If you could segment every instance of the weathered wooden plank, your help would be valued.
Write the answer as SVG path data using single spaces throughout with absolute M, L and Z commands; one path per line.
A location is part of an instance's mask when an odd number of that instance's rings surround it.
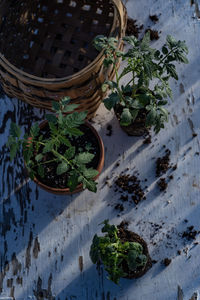
M 138 1 L 128 0 L 127 5 L 129 15 L 143 24 L 145 29 L 149 26 L 161 32 L 159 40 L 153 43 L 154 47 L 162 44 L 167 34 L 171 34 L 177 38 L 185 39 L 189 47 L 189 65 L 178 65 L 179 79 L 177 84 L 173 83 L 174 101 L 170 106 L 171 115 L 165 131 L 161 131 L 157 136 L 152 135 L 152 143 L 145 146 L 140 138 L 127 137 L 121 130 L 112 112 L 107 112 L 102 105 L 99 110 L 94 124 L 104 139 L 106 151 L 106 158 L 104 170 L 99 180 L 97 195 L 86 191 L 73 196 L 59 196 L 51 195 L 37 188 L 34 183 L 28 180 L 23 171 L 23 161 L 20 156 L 13 162 L 9 162 L 9 155 L 6 145 L 11 120 L 20 124 L 25 130 L 34 122 L 44 117 L 42 112 L 18 101 L 6 98 L 1 100 L 0 121 L 0 186 L 1 206 L 0 215 L 1 229 L 0 250 L 1 254 L 0 297 L 13 297 L 17 300 L 25 299 L 88 300 L 173 300 L 177 298 L 178 284 L 184 293 L 184 300 L 189 300 L 194 293 L 199 291 L 199 235 L 195 244 L 182 238 L 182 233 L 192 224 L 196 230 L 200 230 L 200 195 L 199 158 L 200 96 L 199 92 L 200 80 L 200 25 L 198 10 L 199 1 L 195 1 L 191 6 L 191 1 L 169 0 L 171 1 L 142 0 Z M 122 279 L 119 287 L 107 280 L 105 272 L 101 266 L 98 270 L 92 264 L 88 254 L 93 234 L 100 231 L 99 225 L 106 217 L 117 224 L 123 219 L 130 221 L 130 229 L 142 235 L 149 245 L 151 256 L 157 261 L 144 277 L 131 281 Z M 142 186 L 145 190 L 147 199 L 136 206 L 125 202 L 123 213 L 114 209 L 121 196 L 114 191 L 114 178 L 127 168 L 128 173 L 135 174 L 138 170 Z M 156 157 L 164 155 L 166 147 L 171 150 L 171 164 L 177 164 L 177 168 L 174 172 L 166 193 L 160 192 L 157 186 L 158 179 L 155 175 L 155 165 Z M 149 19 L 149 15 L 159 15 L 159 22 L 153 24 Z M 167 268 L 161 262 L 166 257 L 173 259 Z M 108 124 L 112 125 L 113 135 L 108 137 L 106 128 Z M 193 138 L 193 132 L 198 135 Z M 182 251 L 179 256 L 176 251 Z

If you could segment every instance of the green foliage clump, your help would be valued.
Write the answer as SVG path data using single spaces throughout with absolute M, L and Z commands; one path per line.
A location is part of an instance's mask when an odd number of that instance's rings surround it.
M 157 134 L 164 127 L 164 123 L 168 121 L 168 112 L 163 106 L 168 103 L 168 98 L 172 98 L 172 91 L 169 85 L 169 79 L 173 78 L 178 81 L 178 76 L 174 62 L 184 63 L 188 63 L 186 56 L 188 49 L 184 41 L 178 41 L 168 34 L 166 41 L 161 50 L 154 49 L 150 47 L 150 34 L 148 31 L 140 42 L 135 36 L 128 36 L 123 38 L 124 42 L 130 46 L 128 50 L 123 52 L 118 50 L 118 40 L 112 37 L 108 38 L 103 36 L 97 36 L 94 40 L 94 45 L 98 51 L 103 49 L 105 55 L 104 64 L 107 67 L 113 64 L 116 76 L 116 81 L 106 81 L 101 88 L 105 91 L 109 87 L 111 91 L 110 95 L 103 101 L 107 109 L 116 108 L 117 105 L 122 106 L 122 112 L 120 116 L 120 124 L 124 126 L 130 125 L 138 115 L 141 110 L 146 110 L 146 127 L 153 126 Z M 120 59 L 127 62 L 120 75 L 116 67 Z M 121 85 L 119 80 L 128 75 L 130 79 L 126 85 Z
M 33 179 L 38 173 L 43 179 L 45 176 L 44 165 L 55 161 L 57 165 L 56 174 L 60 175 L 66 172 L 68 173 L 68 178 L 67 187 L 72 191 L 76 188 L 79 183 L 83 183 L 83 187 L 93 192 L 97 192 L 96 184 L 93 179 L 98 173 L 98 171 L 92 168 L 87 168 L 87 164 L 91 162 L 94 157 L 94 154 L 89 152 L 91 149 L 89 142 L 84 152 L 83 149 L 76 149 L 76 147 L 71 145 L 70 137 L 76 138 L 84 134 L 79 128 L 82 123 L 83 125 L 88 112 L 81 112 L 73 111 L 79 106 L 76 104 L 69 104 L 70 100 L 69 97 L 66 97 L 59 102 L 52 102 L 52 108 L 56 115 L 52 114 L 47 114 L 46 117 L 50 132 L 50 137 L 46 138 L 41 132 L 38 123 L 35 123 L 31 128 L 29 134 L 26 134 L 21 138 L 22 133 L 20 127 L 13 123 L 11 123 L 10 134 L 8 141 L 8 145 L 10 148 L 10 156 L 12 160 L 15 157 L 17 152 L 22 148 L 25 162 L 31 179 Z M 53 158 L 50 162 L 45 159 L 47 153 L 51 153 Z M 61 153 L 59 150 L 63 144 L 66 149 L 65 153 Z
M 109 224 L 108 219 L 103 222 L 104 225 L 102 229 L 102 233 L 106 233 L 105 235 L 100 237 L 95 234 L 90 250 L 90 258 L 94 264 L 99 262 L 103 263 L 106 271 L 108 272 L 109 276 L 108 278 L 114 282 L 114 283 L 118 284 L 121 277 L 125 277 L 127 274 L 123 269 L 123 264 L 124 260 L 126 262 L 130 271 L 136 271 L 140 267 L 144 267 L 147 262 L 147 256 L 143 254 L 143 249 L 142 245 L 136 242 L 127 242 L 129 241 L 123 243 L 118 236 L 118 230 L 116 226 Z

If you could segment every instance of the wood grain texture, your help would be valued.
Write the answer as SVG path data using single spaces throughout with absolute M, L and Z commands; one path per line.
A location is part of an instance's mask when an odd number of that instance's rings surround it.
M 172 84 L 174 99 L 170 106 L 170 119 L 165 129 L 156 136 L 152 133 L 152 144 L 144 145 L 142 139 L 127 136 L 119 127 L 113 113 L 108 111 L 101 105 L 93 124 L 102 136 L 106 149 L 104 170 L 98 181 L 98 193 L 94 194 L 87 191 L 71 196 L 58 196 L 49 194 L 39 188 L 25 176 L 21 154 L 11 163 L 6 145 L 11 120 L 18 122 L 25 131 L 32 123 L 43 118 L 44 113 L 21 102 L 5 98 L 1 100 L 0 121 L 0 222 L 1 229 L 0 246 L 0 262 L 1 269 L 0 278 L 0 298 L 12 297 L 17 300 L 37 299 L 76 300 L 176 300 L 179 285 L 185 300 L 188 300 L 195 295 L 199 295 L 200 279 L 199 264 L 200 238 L 197 234 L 196 244 L 181 237 L 183 232 L 192 224 L 198 232 L 200 228 L 200 155 L 200 39 L 200 23 L 197 11 L 197 4 L 200 5 L 199 0 L 191 4 L 190 0 L 159 0 L 127 0 L 128 15 L 138 20 L 138 24 L 144 24 L 144 28 L 149 27 L 161 31 L 160 39 L 151 45 L 158 47 L 163 44 L 167 33 L 178 39 L 185 40 L 189 48 L 189 65 L 178 65 L 179 81 Z M 130 222 L 129 228 L 142 236 L 148 243 L 151 257 L 158 262 L 143 277 L 136 280 L 121 279 L 119 287 L 107 280 L 106 273 L 101 266 L 98 270 L 91 262 L 88 254 L 93 235 L 100 232 L 100 223 L 107 218 L 117 225 L 123 218 Z M 114 180 L 124 170 L 132 175 L 138 173 L 147 199 L 136 206 L 125 203 L 123 212 L 115 211 L 114 206 L 118 203 L 120 195 L 114 191 Z M 170 160 L 172 164 L 177 164 L 177 168 L 173 173 L 173 178 L 169 183 L 166 193 L 160 192 L 157 186 L 158 179 L 155 175 L 156 157 L 163 156 L 167 147 L 171 150 Z M 171 264 L 166 268 L 161 262 L 165 257 L 172 258 Z M 153 24 L 149 19 L 149 15 L 159 15 L 159 22 Z M 113 125 L 113 136 L 107 136 L 107 124 Z M 193 132 L 198 135 L 193 138 Z

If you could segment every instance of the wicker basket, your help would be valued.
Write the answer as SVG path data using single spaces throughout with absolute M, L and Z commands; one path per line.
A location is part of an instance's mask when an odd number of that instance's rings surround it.
M 80 103 L 79 110 L 88 110 L 88 118 L 93 117 L 104 96 L 100 88 L 105 79 L 112 79 L 114 75 L 114 68 L 105 69 L 102 64 L 103 60 L 103 52 L 99 53 L 93 48 L 92 41 L 95 36 L 100 34 L 117 37 L 119 40 L 124 36 L 126 25 L 126 12 L 121 0 L 46 0 L 22 0 L 18 1 L 14 0 L 4 0 L 0 2 L 0 10 L 1 14 L 0 23 L 0 69 L 1 83 L 4 90 L 10 97 L 15 97 L 37 107 L 51 110 L 51 100 L 58 101 L 65 96 L 70 96 L 73 103 Z M 119 48 L 122 48 L 122 42 L 119 42 Z

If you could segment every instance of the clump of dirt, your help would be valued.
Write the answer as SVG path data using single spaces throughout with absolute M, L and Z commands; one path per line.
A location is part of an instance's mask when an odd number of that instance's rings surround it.
M 138 38 L 140 32 L 143 28 L 143 25 L 138 26 L 136 23 L 137 23 L 137 20 L 131 19 L 133 18 L 128 18 L 127 22 L 126 35 L 130 36 L 133 35 L 137 38 Z
M 124 207 L 123 204 L 118 204 L 120 203 L 116 204 L 114 208 L 117 210 L 121 211 L 120 212 L 124 211 Z
M 120 174 L 115 183 L 121 190 L 129 194 L 131 194 L 131 199 L 135 202 L 133 203 L 137 204 L 142 200 L 146 199 L 145 196 L 144 192 L 141 187 L 140 182 L 140 180 L 136 177 L 138 176 L 132 175 L 132 176 L 128 174 Z M 123 201 L 125 198 L 127 202 L 128 200 L 128 196 L 127 194 L 124 196 L 120 196 L 123 197 Z M 122 199 L 121 197 L 120 199 Z
M 166 257 L 163 261 L 163 263 L 166 267 L 169 266 L 170 262 L 171 264 L 171 259 L 167 258 Z
M 187 230 L 183 232 L 182 237 L 182 238 L 186 238 L 188 241 L 193 240 L 197 239 L 196 238 L 196 235 L 200 233 L 200 232 L 194 229 L 194 226 L 191 226 L 187 227 Z
M 156 40 L 158 40 L 160 38 L 159 34 L 157 30 L 153 30 L 149 28 L 150 29 L 146 29 L 145 33 L 150 32 L 150 39 L 151 41 Z
M 166 153 L 163 157 L 159 157 L 156 161 L 156 176 L 158 177 L 163 174 L 165 174 L 170 167 L 169 163 L 170 161 L 170 157 L 171 151 L 168 149 L 166 149 Z
M 113 126 L 109 124 L 106 129 L 107 129 L 107 131 L 106 135 L 108 136 L 112 136 L 113 132 L 112 127 Z
M 160 188 L 160 191 L 165 191 L 167 189 L 168 183 L 167 183 L 165 178 L 160 178 L 160 179 L 157 183 Z
M 159 20 L 158 16 L 156 15 L 149 15 L 150 20 L 155 23 L 157 23 Z

